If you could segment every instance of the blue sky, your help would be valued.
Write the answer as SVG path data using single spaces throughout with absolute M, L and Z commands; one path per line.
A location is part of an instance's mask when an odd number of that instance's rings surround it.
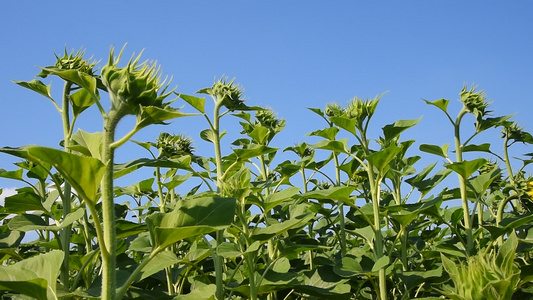
M 272 107 L 287 123 L 285 131 L 273 142 L 276 147 L 284 148 L 298 142 L 316 142 L 304 134 L 323 127 L 324 123 L 305 107 L 323 108 L 328 101 L 344 104 L 354 96 L 371 98 L 386 91 L 373 122 L 373 138 L 378 138 L 381 127 L 396 120 L 423 117 L 419 124 L 405 133 L 403 139 L 415 139 L 418 143 L 442 144 L 453 143 L 451 126 L 441 113 L 421 100 L 451 99 L 450 111 L 459 111 L 458 95 L 464 84 L 476 85 L 487 93 L 496 115 L 516 114 L 514 119 L 527 129 L 533 129 L 531 88 L 533 84 L 533 44 L 531 40 L 533 3 L 525 1 L 215 1 L 12 1 L 3 3 L 0 12 L 0 55 L 3 59 L 0 77 L 2 123 L 0 146 L 18 146 L 33 144 L 57 147 L 62 134 L 60 117 L 48 100 L 14 84 L 9 80 L 31 80 L 39 71 L 36 67 L 54 64 L 54 52 L 61 54 L 64 49 L 86 49 L 86 56 L 106 61 L 111 44 L 119 48 L 127 42 L 126 57 L 144 49 L 143 58 L 158 60 L 165 74 L 172 75 L 179 92 L 191 94 L 224 75 L 233 78 L 243 86 L 249 104 Z M 160 132 L 183 133 L 192 137 L 201 151 L 211 146 L 201 143 L 198 133 L 207 126 L 200 117 L 175 120 L 170 126 L 156 126 L 142 131 L 133 139 L 145 141 L 154 140 Z M 76 126 L 88 132 L 100 131 L 102 122 L 96 111 L 91 111 Z M 141 149 L 118 151 L 117 162 L 144 155 Z M 11 169 L 16 159 L 0 154 L 0 168 Z M 490 135 L 477 141 L 499 143 L 497 130 Z M 234 133 L 236 121 L 228 117 L 222 125 Z M 0 188 L 20 186 L 17 182 L 0 179 Z M 61 91 L 62 81 L 52 79 L 53 93 Z M 118 130 L 129 131 L 127 119 Z M 431 162 L 439 159 L 427 156 Z

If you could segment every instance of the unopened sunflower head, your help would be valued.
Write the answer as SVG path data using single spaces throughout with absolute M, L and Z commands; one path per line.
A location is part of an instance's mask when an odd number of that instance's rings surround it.
M 217 99 L 217 101 L 223 105 L 231 111 L 235 110 L 244 105 L 243 93 L 243 89 L 238 84 L 234 84 L 235 79 L 231 79 L 228 83 L 227 78 L 222 78 L 214 83 L 212 87 L 207 90 L 209 90 L 209 94 Z
M 341 117 L 344 112 L 343 108 L 337 103 L 328 103 L 325 108 L 325 115 L 328 117 Z
M 172 135 L 168 133 L 164 132 L 159 136 L 155 145 L 159 150 L 159 158 L 170 158 L 179 156 L 184 155 L 193 155 L 194 148 L 192 139 L 189 138 L 182 135 Z
M 482 117 L 490 114 L 492 112 L 487 109 L 490 104 L 486 99 L 485 93 L 483 91 L 477 92 L 474 86 L 469 91 L 465 85 L 460 94 L 460 100 L 464 105 L 466 107 L 467 111 L 479 117 Z
M 527 132 L 515 122 L 509 122 L 509 124 L 504 125 L 504 127 L 502 131 L 503 138 L 507 138 L 510 141 L 515 142 L 519 142 L 532 144 L 533 142 L 533 136 L 529 133 Z
M 56 61 L 55 66 L 44 67 L 41 71 L 37 76 L 45 78 L 52 73 L 53 74 L 58 71 L 75 70 L 93 77 L 95 72 L 95 67 L 98 63 L 98 61 L 92 61 L 91 62 L 92 58 L 84 59 L 85 51 L 81 49 L 74 53 L 73 49 L 69 54 L 65 48 L 63 56 L 59 56 L 55 53 Z
M 364 122 L 372 117 L 376 109 L 380 99 L 380 96 L 370 100 L 364 100 L 358 97 L 353 97 L 350 101 L 347 106 L 345 113 L 346 117 L 350 119 L 356 119 L 360 127 Z
M 63 70 L 77 70 L 81 72 L 85 73 L 89 75 L 94 75 L 94 68 L 98 62 L 94 61 L 91 62 L 91 59 L 83 59 L 84 54 L 85 56 L 85 51 L 80 49 L 75 54 L 72 50 L 69 54 L 65 49 L 63 57 L 56 56 L 56 67 Z
M 117 58 L 114 55 L 114 47 L 110 52 L 109 61 L 102 69 L 102 81 L 111 96 L 112 108 L 116 110 L 124 109 L 125 114 L 137 114 L 142 106 L 154 106 L 162 108 L 166 106 L 162 101 L 173 91 L 167 92 L 170 82 L 166 83 L 166 79 L 162 81 L 160 68 L 155 61 L 150 62 L 146 61 L 139 63 L 142 52 L 134 59 L 133 55 L 125 67 L 118 67 L 124 48 L 123 47 Z

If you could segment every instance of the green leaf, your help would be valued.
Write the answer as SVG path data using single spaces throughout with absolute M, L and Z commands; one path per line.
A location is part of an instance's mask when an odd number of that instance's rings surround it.
M 180 201 L 173 212 L 166 214 L 165 215 L 161 222 L 161 227 L 173 227 L 190 226 L 203 225 L 217 227 L 224 227 L 232 224 L 235 212 L 236 204 L 236 198 L 212 197 L 204 197 L 202 198 L 198 198 Z
M 309 220 L 311 220 L 314 216 L 314 214 L 305 214 L 303 215 L 298 215 L 280 223 L 271 224 L 267 227 L 256 228 L 253 232 L 251 239 L 255 241 L 266 241 L 274 236 L 278 236 L 284 233 L 293 228 L 305 226 Z
M 131 236 L 133 236 L 146 231 L 146 225 L 132 222 L 125 220 L 117 220 L 115 224 L 116 228 L 116 238 L 118 239 L 122 239 Z
M 204 234 L 223 229 L 232 224 L 235 212 L 236 204 L 236 198 L 208 197 L 180 201 L 173 212 L 162 214 L 153 214 L 147 217 L 147 223 L 155 245 L 161 248 L 165 247 L 183 239 Z
M 179 94 L 180 99 L 181 98 L 192 106 L 196 109 L 203 114 L 205 114 L 205 98 L 201 98 L 189 95 Z
M 237 156 L 238 158 L 243 160 L 247 160 L 251 158 L 258 157 L 262 155 L 271 153 L 275 152 L 279 149 L 278 148 L 274 148 L 263 145 L 255 145 L 255 144 L 245 149 L 233 149 L 233 151 Z
M 262 204 L 263 209 L 266 211 L 272 210 L 271 209 L 296 195 L 300 190 L 300 188 L 296 187 L 289 187 L 289 188 L 276 192 L 267 196 Z
M 5 212 L 12 213 L 23 213 L 29 211 L 46 211 L 42 204 L 41 199 L 38 195 L 32 192 L 18 192 L 11 196 L 5 198 L 5 202 L 4 206 L 5 208 Z
M 317 136 L 322 137 L 328 140 L 335 140 L 335 138 L 338 132 L 339 132 L 339 128 L 335 127 L 329 127 L 324 129 L 323 129 L 311 132 L 312 133 L 306 134 L 309 136 Z
M 499 237 L 533 221 L 533 213 L 528 215 L 521 215 L 514 218 L 509 221 L 505 219 L 501 222 L 500 226 L 494 226 L 488 225 L 482 226 L 486 229 L 491 233 L 491 240 L 495 240 Z
M 137 117 L 137 122 L 134 129 L 139 130 L 153 124 L 161 124 L 166 125 L 165 121 L 181 117 L 190 116 L 196 115 L 189 113 L 184 113 L 176 109 L 168 107 L 162 108 L 154 106 L 140 106 L 140 112 Z
M 0 266 L 0 289 L 9 290 L 33 297 L 37 299 L 57 299 L 56 290 L 56 283 L 64 255 L 62 251 L 52 251 L 47 253 L 31 257 L 11 265 L 5 266 Z
M 215 300 L 216 285 L 212 284 L 204 285 L 203 284 L 198 287 L 194 288 L 189 294 L 176 296 L 173 300 Z
M 54 105 L 58 108 L 57 104 L 53 98 L 52 99 L 51 90 L 51 83 L 50 85 L 46 85 L 42 82 L 39 80 L 33 79 L 35 80 L 27 81 L 15 81 L 13 80 L 14 83 L 18 85 L 31 90 L 46 97 L 47 98 L 52 101 Z
M 82 130 L 78 130 L 75 134 L 72 135 L 72 140 L 71 144 L 68 148 L 71 150 L 81 153 L 83 155 L 92 157 L 101 160 L 101 153 L 103 136 L 101 132 L 89 133 Z
M 442 99 L 436 100 L 432 102 L 431 102 L 427 100 L 423 99 L 427 104 L 432 105 L 437 107 L 447 114 L 447 108 L 449 101 L 450 100 Z
M 177 228 L 165 228 L 157 227 L 151 232 L 154 237 L 154 241 L 156 246 L 161 249 L 165 248 L 177 242 L 185 239 L 202 235 L 209 233 L 214 232 L 221 229 L 220 227 L 214 227 L 208 226 L 201 225 L 197 226 L 185 226 Z
M 475 160 L 458 162 L 444 165 L 447 168 L 457 173 L 464 178 L 468 178 L 482 166 L 486 163 L 486 159 L 480 158 Z
M 142 167 L 152 167 L 169 168 L 187 170 L 191 170 L 191 156 L 187 155 L 184 155 L 179 157 L 170 159 L 153 159 L 143 158 L 137 159 L 127 163 L 115 165 L 114 171 L 114 175 L 115 179 L 125 175 L 134 171 Z
M 274 264 L 272 267 L 272 271 L 279 273 L 288 273 L 291 267 L 289 259 L 285 258 L 287 257 L 282 257 L 280 258 L 274 262 Z
M 200 132 L 200 137 L 204 140 L 211 143 L 214 143 L 216 136 L 215 132 L 211 129 L 205 129 Z M 220 140 L 226 133 L 225 129 L 221 134 L 220 132 Z
M 96 203 L 100 182 L 103 176 L 104 170 L 104 165 L 100 160 L 90 157 L 73 154 L 51 148 L 36 146 L 27 146 L 19 148 L 0 148 L 0 152 L 6 153 L 29 160 L 36 163 L 52 165 L 61 173 L 77 192 L 82 199 Z
M 141 278 L 138 280 L 142 280 L 158 272 L 179 262 L 179 260 L 174 252 L 168 251 L 162 251 L 153 258 L 146 264 L 142 270 L 141 274 Z
M 46 68 L 41 69 L 51 75 L 55 75 L 60 77 L 64 80 L 74 83 L 83 88 L 87 90 L 94 99 L 98 99 L 97 84 L 96 77 L 87 74 L 76 70 L 65 70 L 53 67 Z
M 338 153 L 349 153 L 348 146 L 347 148 L 348 139 L 342 139 L 338 140 L 332 140 L 334 141 L 326 140 L 320 141 L 317 143 L 310 146 L 316 149 L 330 150 L 331 151 Z
M 390 262 L 390 258 L 387 256 L 383 256 L 377 260 L 374 265 L 372 269 L 372 272 L 377 272 L 382 269 L 386 267 Z
M 469 179 L 467 182 L 468 186 L 472 189 L 478 198 L 485 193 L 491 184 L 495 179 L 500 178 L 501 172 L 500 168 L 496 168 L 490 172 L 482 174 L 473 178 Z
M 238 249 L 236 244 L 227 242 L 224 242 L 219 245 L 218 244 L 216 251 L 218 253 L 216 254 L 225 258 L 229 258 L 229 259 L 238 257 L 242 255 L 241 251 Z
M 405 120 L 399 120 L 395 122 L 392 124 L 387 125 L 383 127 L 384 138 L 387 140 L 392 140 L 398 136 L 399 136 L 401 132 L 405 131 L 407 129 L 412 127 L 418 123 L 421 119 L 422 118 L 417 118 L 419 119 Z
M 8 224 L 9 229 L 19 231 L 25 232 L 33 230 L 44 230 L 59 231 L 59 226 L 50 225 L 43 220 L 40 216 L 29 214 L 19 214 L 11 219 L 11 220 Z
M 88 90 L 84 89 L 80 89 L 80 90 L 71 95 L 70 96 L 72 107 L 73 114 L 75 117 L 79 116 L 82 112 L 91 106 L 95 103 L 95 99 L 94 97 Z
M 312 199 L 323 200 L 323 199 L 340 201 L 349 202 L 351 193 L 355 190 L 355 186 L 340 186 L 338 187 L 331 187 L 327 189 L 320 190 L 316 190 L 305 193 L 298 195 L 298 197 L 308 199 Z
M 258 125 L 254 127 L 254 129 L 247 135 L 249 136 L 257 143 L 263 145 L 265 145 L 270 132 L 268 128 L 263 126 Z
M 317 296 L 323 299 L 326 297 L 338 297 L 341 295 L 348 295 L 351 289 L 350 285 L 346 283 L 347 279 L 341 277 L 334 273 L 331 267 L 319 267 L 319 268 L 301 273 L 302 279 L 301 285 L 296 286 L 295 290 Z
M 465 146 L 462 147 L 462 151 L 465 152 L 481 152 L 492 153 L 490 150 L 490 143 L 484 143 L 486 144 L 476 145 L 472 144 Z
M 357 118 L 352 118 L 354 119 L 343 117 L 329 117 L 330 121 L 341 128 L 346 130 L 351 133 L 355 136 L 357 136 L 356 128 L 357 122 Z
M 45 162 L 53 166 L 66 178 L 82 199 L 96 203 L 98 199 L 97 195 L 104 172 L 104 165 L 100 160 L 90 157 L 82 156 L 69 153 L 57 149 L 35 146 L 31 146 L 24 148 L 32 158 L 36 160 Z
M 24 180 L 23 175 L 23 169 L 19 169 L 15 171 L 7 171 L 3 169 L 0 169 L 0 177 L 17 180 L 22 181 Z
M 423 197 L 434 188 L 444 180 L 452 171 L 448 169 L 442 169 L 428 179 L 420 180 L 419 181 L 413 180 L 412 181 L 406 180 L 407 183 L 416 188 L 422 194 L 421 197 Z
M 402 147 L 396 146 L 395 144 L 391 144 L 391 145 L 384 149 L 373 153 L 368 156 L 367 159 L 372 165 L 378 169 L 380 173 L 383 173 L 388 166 L 391 161 L 396 158 L 398 154 L 402 151 Z
M 419 147 L 420 151 L 440 156 L 444 158 L 448 158 L 447 151 L 448 153 L 449 144 L 445 144 L 441 147 L 436 145 L 422 144 Z

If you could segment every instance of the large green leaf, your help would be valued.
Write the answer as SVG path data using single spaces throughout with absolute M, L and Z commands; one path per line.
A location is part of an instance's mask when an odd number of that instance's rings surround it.
M 57 299 L 56 290 L 56 282 L 59 275 L 59 271 L 65 254 L 61 251 L 52 251 L 45 254 L 38 255 L 7 266 L 0 266 L 0 289 L 9 290 L 33 297 L 37 299 Z
M 180 201 L 173 212 L 162 214 L 152 214 L 147 219 L 147 224 L 150 230 L 153 244 L 159 248 L 163 248 L 176 242 L 187 238 L 204 234 L 223 229 L 232 224 L 235 212 L 236 204 L 236 198 L 210 197 L 192 199 Z
M 76 151 L 86 156 L 89 156 L 97 159 L 101 159 L 101 153 L 103 136 L 101 132 L 89 133 L 82 130 L 78 130 L 75 134 L 72 135 L 72 142 L 68 149 Z
M 58 231 L 69 226 L 75 222 L 83 217 L 85 212 L 83 208 L 79 208 L 73 212 L 69 213 L 62 222 L 57 222 L 57 224 L 51 225 L 45 222 L 41 216 L 30 214 L 20 214 L 12 218 L 8 224 L 8 227 L 12 230 L 20 231 L 25 232 L 33 230 L 43 230 Z
M 339 140 L 323 140 L 311 146 L 312 147 L 316 149 L 320 149 L 332 151 L 338 153 L 349 153 L 348 146 L 347 147 L 348 141 L 348 139 L 341 139 Z
M 53 166 L 68 180 L 71 185 L 83 199 L 96 203 L 99 197 L 97 197 L 100 183 L 104 173 L 104 164 L 99 160 L 95 158 L 77 155 L 51 148 L 35 146 L 31 146 L 26 148 L 29 155 L 39 161 L 43 161 Z
M 447 108 L 449 101 L 450 100 L 445 99 L 441 99 L 433 101 L 433 102 L 423 99 L 427 104 L 432 105 L 437 107 L 447 114 Z
M 289 187 L 289 188 L 276 192 L 267 196 L 262 204 L 264 210 L 267 211 L 284 202 L 296 195 L 300 190 L 300 188 L 296 187 Z
M 180 99 L 181 98 L 192 106 L 196 109 L 203 114 L 205 114 L 205 98 L 201 98 L 189 95 L 181 94 L 179 94 Z
M 328 140 L 335 140 L 335 138 L 339 131 L 339 128 L 335 127 L 327 127 L 327 128 L 311 132 L 312 133 L 306 134 L 309 136 L 319 136 L 324 138 Z
M 29 211 L 47 211 L 43 206 L 41 199 L 38 195 L 33 192 L 20 191 L 15 194 L 11 196 L 5 198 L 5 212 L 12 213 L 21 213 Z
M 68 69 L 70 70 L 61 69 L 54 67 L 49 67 L 41 69 L 43 70 L 42 74 L 55 75 L 60 77 L 65 80 L 73 83 L 87 90 L 94 99 L 98 99 L 97 82 L 96 77 L 79 71 L 80 70 L 76 70 Z
M 263 145 L 256 145 L 254 144 L 247 148 L 243 149 L 233 149 L 234 153 L 236 154 L 238 158 L 243 160 L 247 160 L 254 157 L 258 157 L 262 155 L 267 154 L 274 152 L 275 152 L 279 149 L 270 147 Z
M 452 170 L 457 173 L 461 176 L 466 179 L 468 178 L 482 166 L 486 163 L 486 160 L 482 158 L 478 158 L 480 159 L 474 159 L 476 160 L 458 162 L 449 164 L 445 164 L 445 167 Z
M 1 148 L 0 151 L 6 153 L 29 160 L 36 163 L 41 164 L 51 165 L 56 168 L 71 185 L 82 199 L 96 203 L 100 183 L 104 173 L 104 165 L 100 160 L 90 157 L 78 155 L 51 148 L 36 146 L 27 146 L 19 148 Z
M 179 260 L 174 252 L 168 251 L 162 251 L 154 257 L 146 264 L 142 270 L 140 281 L 158 272 L 179 262 Z
M 417 118 L 419 119 L 403 120 L 399 120 L 391 124 L 384 126 L 382 130 L 383 130 L 385 140 L 389 140 L 389 141 L 395 138 L 400 135 L 400 133 L 406 130 L 407 129 L 412 127 L 418 123 L 421 119 L 422 118 Z
M 58 108 L 57 104 L 53 98 L 52 99 L 51 90 L 51 84 L 47 85 L 46 85 L 42 82 L 40 80 L 34 79 L 35 80 L 27 81 L 12 81 L 15 83 L 20 86 L 24 87 L 44 96 L 53 102 L 57 109 Z
M 372 165 L 378 169 L 380 173 L 383 173 L 388 166 L 391 161 L 396 158 L 398 154 L 402 151 L 402 146 L 396 146 L 395 144 L 391 144 L 391 145 L 384 149 L 373 153 L 368 156 L 367 159 Z
M 310 213 L 306 214 L 294 216 L 287 220 L 280 223 L 271 224 L 266 227 L 256 228 L 253 232 L 251 239 L 255 241 L 266 241 L 274 236 L 278 236 L 284 233 L 293 228 L 302 227 L 306 225 L 315 215 Z
M 91 106 L 95 103 L 95 99 L 93 94 L 86 89 L 83 88 L 73 94 L 70 95 L 70 99 L 71 101 L 73 114 L 75 117 L 79 116 L 82 112 Z
M 114 170 L 114 177 L 118 178 L 125 175 L 130 173 L 142 167 L 151 167 L 170 168 L 186 170 L 192 170 L 190 166 L 191 164 L 191 156 L 187 155 L 184 155 L 179 157 L 170 159 L 156 159 L 142 158 L 136 159 L 127 163 L 115 165 Z
M 155 124 L 167 124 L 163 121 L 165 121 L 181 117 L 196 115 L 195 114 L 187 113 L 182 112 L 176 109 L 170 108 L 171 107 L 162 108 L 154 106 L 141 106 L 140 111 L 137 117 L 137 122 L 135 126 L 136 130 L 139 130 L 150 125 Z
M 357 122 L 357 118 L 337 117 L 330 117 L 329 120 L 339 127 L 346 130 L 351 133 L 355 136 L 357 135 L 356 128 Z
M 321 298 L 322 299 L 349 299 L 351 286 L 347 283 L 348 279 L 343 278 L 334 273 L 331 267 L 320 267 L 313 270 L 301 272 L 301 285 L 295 286 L 295 290 L 313 295 Z
M 447 151 L 448 153 L 449 144 L 444 144 L 441 148 L 441 146 L 426 144 L 421 144 L 419 147 L 420 151 L 440 156 L 444 158 L 448 157 Z
M 216 285 L 212 284 L 195 284 L 197 285 L 189 294 L 176 296 L 173 300 L 215 300 Z
M 324 199 L 329 200 L 333 200 L 347 202 L 349 201 L 351 193 L 355 190 L 355 186 L 341 186 L 337 187 L 331 187 L 327 189 L 310 191 L 309 192 L 298 195 L 298 197 L 309 199 L 313 199 L 322 200 Z
M 485 193 L 485 192 L 491 184 L 495 179 L 500 178 L 501 174 L 501 170 L 498 168 L 496 168 L 490 172 L 485 173 L 470 179 L 467 182 L 468 186 L 472 189 L 477 196 L 478 197 Z

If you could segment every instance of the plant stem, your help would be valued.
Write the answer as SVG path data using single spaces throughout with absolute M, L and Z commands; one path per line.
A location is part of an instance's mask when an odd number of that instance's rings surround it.
M 104 120 L 102 152 L 102 160 L 105 165 L 105 169 L 101 186 L 102 194 L 103 238 L 104 244 L 107 251 L 101 251 L 102 261 L 102 300 L 115 300 L 116 285 L 116 271 L 115 273 L 116 264 L 115 260 L 116 256 L 116 237 L 115 218 L 114 205 L 113 184 L 114 152 L 115 148 L 110 147 L 114 140 L 116 127 L 123 114 L 120 110 L 111 110 Z
M 214 113 L 214 117 L 212 129 L 214 133 L 214 137 L 213 142 L 215 150 L 215 159 L 217 175 L 217 189 L 219 193 L 221 192 L 223 173 L 222 159 L 220 141 L 220 128 L 219 130 L 220 122 L 220 110 L 222 103 L 219 101 L 215 101 Z M 216 276 L 216 299 L 221 300 L 225 299 L 224 298 L 223 271 L 223 257 L 216 254 L 216 251 L 213 251 L 213 257 Z M 223 230 L 216 231 L 216 244 L 217 248 L 224 240 L 223 235 Z
M 346 254 L 346 238 L 345 225 L 344 206 L 343 202 L 339 200 L 337 203 L 338 207 L 339 215 L 339 220 L 341 243 L 341 255 L 343 258 Z M 340 168 L 337 153 L 333 153 L 334 161 L 335 165 L 336 179 L 336 185 L 340 187 Z
M 467 196 L 467 178 L 464 178 L 462 175 L 458 174 L 463 211 L 463 218 L 465 230 L 467 238 L 467 242 L 466 247 L 467 256 L 469 256 L 471 251 L 473 247 L 473 239 L 472 228 L 470 220 L 469 208 Z M 457 163 L 463 162 L 462 151 L 462 146 L 460 138 L 460 125 L 462 117 L 468 112 L 463 108 L 459 114 L 455 123 L 454 124 L 456 153 Z
M 60 276 L 61 281 L 64 287 L 68 290 L 69 288 L 70 280 L 69 267 L 70 255 L 71 225 L 70 225 L 62 229 L 60 236 L 62 245 L 62 249 L 64 253 L 64 258 Z M 72 84 L 69 82 L 65 82 L 63 93 L 62 108 L 61 112 L 62 116 L 64 139 L 64 148 L 66 152 L 70 153 L 69 147 L 70 145 L 70 134 L 71 130 L 70 121 L 70 112 L 69 97 Z M 71 186 L 66 180 L 63 189 L 64 197 L 62 202 L 63 206 L 63 219 L 71 212 Z

